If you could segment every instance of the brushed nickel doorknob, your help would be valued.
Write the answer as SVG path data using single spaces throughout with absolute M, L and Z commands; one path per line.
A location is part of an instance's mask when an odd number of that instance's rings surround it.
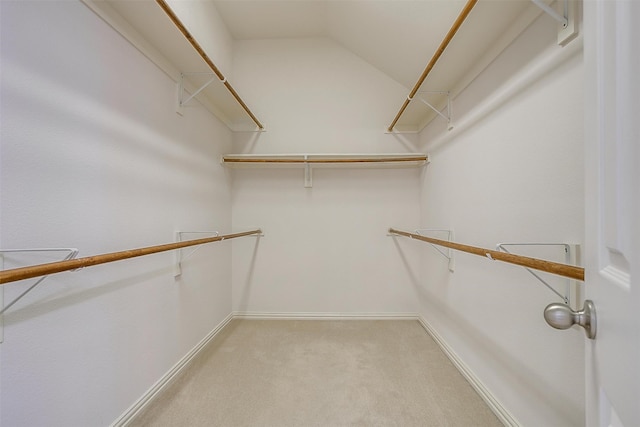
M 573 311 L 568 305 L 560 303 L 553 303 L 548 305 L 544 311 L 544 318 L 549 325 L 557 329 L 567 329 L 576 324 L 582 326 L 585 330 L 586 335 L 590 339 L 594 339 L 596 335 L 596 315 L 595 306 L 591 300 L 585 300 L 583 309 L 580 311 Z

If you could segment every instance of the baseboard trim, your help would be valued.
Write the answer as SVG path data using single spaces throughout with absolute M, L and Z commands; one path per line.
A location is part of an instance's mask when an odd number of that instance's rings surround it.
M 197 355 L 233 318 L 233 314 L 230 314 L 220 323 L 182 358 L 130 407 L 118 418 L 111 424 L 111 427 L 125 427 L 169 384 Z
M 269 319 L 292 320 L 416 320 L 419 316 L 415 313 L 350 313 L 328 312 L 247 312 L 237 311 L 233 313 L 233 317 L 239 319 Z
M 521 425 L 515 418 L 502 404 L 470 369 L 458 356 L 455 352 L 423 317 L 418 315 L 417 319 L 428 334 L 433 338 L 457 369 L 465 378 L 503 424 L 508 427 L 520 427 Z

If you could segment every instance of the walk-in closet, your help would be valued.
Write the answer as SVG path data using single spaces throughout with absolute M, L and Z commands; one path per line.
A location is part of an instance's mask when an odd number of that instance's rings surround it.
M 621 0 L 1 0 L 0 9 L 0 426 L 17 426 L 561 426 L 640 425 L 640 338 L 638 269 L 640 265 L 640 167 L 640 100 L 639 2 Z

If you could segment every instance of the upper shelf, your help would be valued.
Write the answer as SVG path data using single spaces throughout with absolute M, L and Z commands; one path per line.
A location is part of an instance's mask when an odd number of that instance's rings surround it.
M 383 154 L 268 154 L 264 155 L 246 154 L 236 154 L 224 155 L 221 160 L 223 165 L 233 168 L 268 168 L 304 168 L 304 185 L 307 189 L 312 187 L 312 168 L 397 168 L 420 167 L 428 163 L 428 155 L 419 153 Z
M 464 8 L 472 8 L 462 22 L 454 22 L 449 33 L 443 37 L 442 43 L 436 51 L 414 87 L 405 100 L 401 100 L 397 106 L 405 109 L 389 131 L 419 132 L 434 119 L 442 120 L 445 127 L 447 118 L 440 117 L 433 107 L 441 111 L 442 115 L 450 117 L 447 110 L 448 101 L 459 93 L 467 86 L 523 31 L 543 12 L 529 0 L 493 1 L 476 1 L 470 0 Z M 455 126 L 455 113 L 450 125 Z M 459 19 L 466 12 L 462 9 Z M 450 34 L 457 25 L 457 30 Z
M 196 98 L 233 131 L 263 130 L 263 126 L 220 71 L 202 49 L 163 0 L 82 0 L 89 7 L 178 83 L 182 82 L 186 93 L 176 97 L 176 106 L 180 112 L 182 107 L 179 103 L 180 96 L 185 99 L 201 89 Z M 213 77 L 213 81 L 206 85 Z
M 428 155 L 420 153 L 379 154 L 266 154 L 262 155 L 248 154 L 234 154 L 224 155 L 221 161 L 225 166 L 234 168 L 259 167 L 296 167 L 301 168 L 306 166 L 335 168 L 342 167 L 394 168 L 411 167 L 417 167 L 425 165 L 428 161 Z

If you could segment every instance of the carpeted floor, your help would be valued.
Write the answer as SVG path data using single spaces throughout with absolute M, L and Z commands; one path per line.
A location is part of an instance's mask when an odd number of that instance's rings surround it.
M 442 352 L 416 320 L 236 320 L 229 324 L 200 355 L 131 425 L 136 426 L 462 426 L 503 426 Z

